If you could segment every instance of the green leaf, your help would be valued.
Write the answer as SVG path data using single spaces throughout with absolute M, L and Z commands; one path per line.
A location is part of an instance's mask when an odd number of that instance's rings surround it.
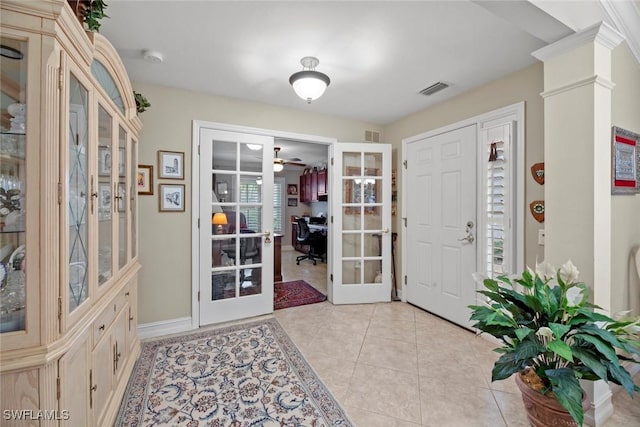
M 540 345 L 535 339 L 528 339 L 517 344 L 514 349 L 514 361 L 525 361 L 530 360 L 542 353 L 544 353 L 545 350 L 544 346 Z
M 554 340 L 548 344 L 547 348 L 557 354 L 564 359 L 573 362 L 573 356 L 571 348 L 567 344 L 561 340 Z
M 570 326 L 562 324 L 556 323 L 549 323 L 548 327 L 552 330 L 556 339 L 562 339 L 566 333 L 570 330 Z
M 583 340 L 594 345 L 596 349 L 602 356 L 610 361 L 615 364 L 619 364 L 617 356 L 612 346 L 608 343 L 598 338 L 598 337 L 586 334 L 575 334 L 573 338 Z
M 516 337 L 517 335 L 518 340 L 522 341 L 530 334 L 534 332 L 533 330 L 527 327 L 521 327 L 515 330 Z
M 611 379 L 616 383 L 622 385 L 631 397 L 633 397 L 634 390 L 638 389 L 639 387 L 635 385 L 631 376 L 629 372 L 624 368 L 618 364 L 608 364 L 608 370 L 611 375 Z
M 488 278 L 483 281 L 484 286 L 491 291 L 496 292 L 498 291 L 499 287 L 498 283 L 494 280 Z
M 551 383 L 551 387 L 559 402 L 564 408 L 568 410 L 574 420 L 582 427 L 584 415 L 582 405 L 583 391 L 578 380 L 572 370 L 568 368 L 562 368 L 560 369 L 550 369 L 545 371 L 546 376 L 548 377 Z
M 576 358 L 582 362 L 586 367 L 590 369 L 601 379 L 607 379 L 607 370 L 606 366 L 602 364 L 599 358 L 597 358 L 593 352 L 578 346 L 571 346 L 574 358 Z
M 504 353 L 495 363 L 492 372 L 492 381 L 502 380 L 507 378 L 523 369 L 525 365 L 515 359 L 515 355 L 512 353 Z

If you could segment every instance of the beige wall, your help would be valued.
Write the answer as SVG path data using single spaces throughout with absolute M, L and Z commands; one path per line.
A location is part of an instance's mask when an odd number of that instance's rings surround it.
M 229 98 L 211 96 L 193 92 L 133 82 L 135 90 L 144 94 L 151 104 L 151 108 L 139 116 L 144 126 L 140 136 L 139 153 L 139 164 L 154 164 L 154 196 L 139 196 L 140 259 L 142 266 L 139 282 L 139 322 L 142 324 L 191 316 L 191 167 L 192 145 L 192 120 L 201 120 L 337 138 L 341 141 L 355 142 L 364 140 L 364 130 L 384 131 L 380 125 L 276 107 Z M 185 181 L 157 180 L 157 150 L 181 151 L 185 153 Z M 182 213 L 158 213 L 158 187 L 159 183 L 186 183 L 186 210 Z
M 634 195 L 612 195 L 612 211 L 611 215 L 612 231 L 611 255 L 612 259 L 611 286 L 611 309 L 613 313 L 623 310 L 633 309 L 636 314 L 640 314 L 640 279 L 636 276 L 634 263 L 630 257 L 632 248 L 636 245 L 640 245 L 640 194 Z M 625 42 L 624 43 L 614 50 L 612 56 L 612 79 L 615 84 L 612 94 L 612 125 L 617 126 L 640 134 L 640 65 L 634 59 Z
M 541 261 L 544 257 L 544 247 L 537 244 L 538 229 L 544 228 L 544 224 L 540 224 L 534 220 L 529 212 L 529 203 L 534 200 L 544 199 L 544 188 L 533 180 L 529 171 L 531 164 L 544 161 L 543 142 L 544 127 L 543 116 L 543 102 L 540 94 L 543 90 L 543 67 L 541 62 L 531 66 L 440 104 L 399 120 L 385 127 L 385 141 L 394 144 L 394 169 L 401 170 L 402 139 L 410 137 L 522 101 L 525 101 L 525 168 L 525 213 L 525 264 L 535 266 L 536 258 Z M 398 207 L 402 205 L 401 182 L 401 173 L 398 173 L 399 189 Z M 395 230 L 399 230 L 401 212 L 395 219 Z M 398 242 L 398 251 L 401 252 L 402 242 Z

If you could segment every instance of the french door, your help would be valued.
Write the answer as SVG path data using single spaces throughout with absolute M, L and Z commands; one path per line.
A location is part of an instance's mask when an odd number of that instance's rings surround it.
M 340 143 L 334 145 L 332 174 L 332 222 L 330 226 L 332 241 L 332 280 L 329 298 L 334 304 L 345 304 L 383 302 L 390 301 L 391 297 L 391 167 L 391 144 Z
M 210 324 L 265 314 L 273 312 L 273 207 L 272 200 L 273 178 L 273 137 L 204 128 L 200 128 L 199 143 L 199 231 L 198 235 L 199 255 L 199 313 L 200 325 Z

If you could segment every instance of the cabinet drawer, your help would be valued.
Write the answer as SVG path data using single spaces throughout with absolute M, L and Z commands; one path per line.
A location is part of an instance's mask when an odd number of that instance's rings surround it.
M 93 325 L 93 342 L 94 347 L 104 335 L 118 314 L 127 303 L 128 299 L 129 291 L 128 285 L 112 300 L 97 318 Z

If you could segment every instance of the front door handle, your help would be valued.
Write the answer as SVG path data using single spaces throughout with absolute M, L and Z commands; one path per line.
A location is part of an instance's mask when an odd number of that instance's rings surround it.
M 472 233 L 470 233 L 465 237 L 457 240 L 460 241 L 465 241 L 471 244 L 473 243 L 475 239 Z

